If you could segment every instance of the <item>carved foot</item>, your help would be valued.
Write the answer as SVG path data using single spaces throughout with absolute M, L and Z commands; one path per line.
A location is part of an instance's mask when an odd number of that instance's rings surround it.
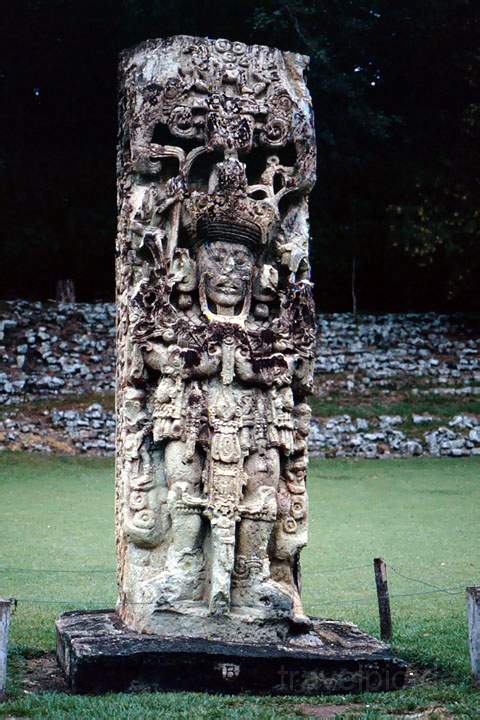
M 291 595 L 284 590 L 278 583 L 272 580 L 263 580 L 247 585 L 238 585 L 232 589 L 232 608 L 247 608 L 258 611 L 264 616 L 269 617 L 292 617 L 293 601 Z
M 204 581 L 204 560 L 201 552 L 171 552 L 163 572 L 149 583 L 152 587 L 157 609 L 166 606 L 173 608 L 182 601 L 199 601 L 203 599 Z
M 216 616 L 223 615 L 229 611 L 230 607 L 230 599 L 223 591 L 219 591 L 211 597 L 209 605 L 209 614 Z
M 312 620 L 308 617 L 304 611 L 303 606 L 297 587 L 294 584 L 291 588 L 292 594 L 293 606 L 291 615 L 289 619 L 292 627 L 300 632 L 306 631 L 312 628 L 313 624 Z
M 294 608 L 292 615 L 290 619 L 291 624 L 300 632 L 302 632 L 312 628 L 313 626 L 313 621 L 301 610 L 299 613 L 298 609 Z

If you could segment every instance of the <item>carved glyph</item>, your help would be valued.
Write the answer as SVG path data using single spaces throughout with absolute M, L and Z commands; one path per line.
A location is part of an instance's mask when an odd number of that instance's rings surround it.
M 314 336 L 314 316 L 308 260 L 308 196 L 315 178 L 315 142 L 310 98 L 304 80 L 307 57 L 235 42 L 181 36 L 147 42 L 122 54 L 120 78 L 119 223 L 117 250 L 117 409 L 117 537 L 119 564 L 119 614 L 126 623 L 142 632 L 161 633 L 168 613 L 194 618 L 235 618 L 247 622 L 284 620 L 306 624 L 300 598 L 299 555 L 307 540 L 307 440 L 310 412 L 304 399 L 310 390 Z

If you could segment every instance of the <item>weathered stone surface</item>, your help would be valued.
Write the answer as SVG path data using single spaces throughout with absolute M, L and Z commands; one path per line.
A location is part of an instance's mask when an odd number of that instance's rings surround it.
M 272 620 L 307 625 L 299 594 L 299 554 L 307 540 L 307 438 L 311 411 L 305 401 L 312 386 L 315 328 L 308 253 L 308 195 L 315 179 L 315 146 L 311 102 L 303 77 L 309 59 L 297 54 L 222 40 L 182 36 L 150 41 L 122 54 L 120 69 L 119 222 L 117 253 L 117 541 L 119 564 L 119 615 L 127 625 L 143 632 L 164 635 L 169 609 L 183 615 L 186 627 L 200 625 L 207 638 L 223 618 L 233 637 L 239 628 Z
M 190 690 L 234 693 L 243 692 L 278 695 L 309 695 L 391 690 L 401 688 L 405 679 L 406 664 L 394 656 L 386 645 L 360 631 L 354 625 L 334 621 L 313 619 L 313 628 L 309 632 L 294 634 L 285 622 L 273 640 L 272 624 L 266 641 L 261 636 L 247 642 L 240 636 L 229 640 L 200 638 L 147 636 L 128 629 L 113 611 L 64 613 L 57 622 L 57 655 L 73 692 L 92 693 L 171 690 Z

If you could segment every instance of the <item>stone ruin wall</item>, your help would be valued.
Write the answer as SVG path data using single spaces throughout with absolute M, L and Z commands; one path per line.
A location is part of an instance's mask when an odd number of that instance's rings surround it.
M 63 305 L 19 300 L 2 303 L 0 317 L 0 403 L 3 409 L 0 419 L 0 447 L 7 449 L 110 455 L 114 452 L 115 419 L 113 414 L 115 306 L 107 303 Z M 320 315 L 317 326 L 322 338 L 316 350 L 316 386 L 326 401 L 334 398 L 365 397 L 375 391 L 379 403 L 408 387 L 421 399 L 435 392 L 435 397 L 458 399 L 478 396 L 480 392 L 480 329 L 478 319 L 456 315 L 423 314 L 361 315 L 357 323 L 349 313 Z M 406 434 L 403 426 L 412 423 L 411 415 L 370 421 L 358 420 L 337 412 L 319 422 L 313 419 L 309 442 L 310 452 L 361 457 L 386 456 L 380 445 L 387 446 L 387 456 L 401 457 L 416 454 L 471 455 L 480 447 L 479 418 L 452 415 L 432 422 L 418 414 L 416 427 Z

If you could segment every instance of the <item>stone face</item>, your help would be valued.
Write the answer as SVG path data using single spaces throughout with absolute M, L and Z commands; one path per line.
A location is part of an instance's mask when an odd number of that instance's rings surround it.
M 128 626 L 145 633 L 165 633 L 172 616 L 184 616 L 183 627 L 201 628 L 205 637 L 214 626 L 228 639 L 243 623 L 274 621 L 308 625 L 299 597 L 299 554 L 307 539 L 307 441 L 310 411 L 305 399 L 311 388 L 315 334 L 308 254 L 308 194 L 314 182 L 315 144 L 310 98 L 303 77 L 308 58 L 265 47 L 183 36 L 147 42 L 122 54 L 120 71 L 119 224 L 117 251 L 117 531 L 119 570 L 119 615 Z
M 404 685 L 406 664 L 393 656 L 385 644 L 366 635 L 349 623 L 313 619 L 313 629 L 299 635 L 292 634 L 285 625 L 274 640 L 265 641 L 261 644 L 198 638 L 171 638 L 143 635 L 127 628 L 112 611 L 64 613 L 57 622 L 57 653 L 72 691 L 82 693 L 174 690 L 190 690 L 234 693 L 243 692 L 278 695 L 316 695 L 399 689 Z

